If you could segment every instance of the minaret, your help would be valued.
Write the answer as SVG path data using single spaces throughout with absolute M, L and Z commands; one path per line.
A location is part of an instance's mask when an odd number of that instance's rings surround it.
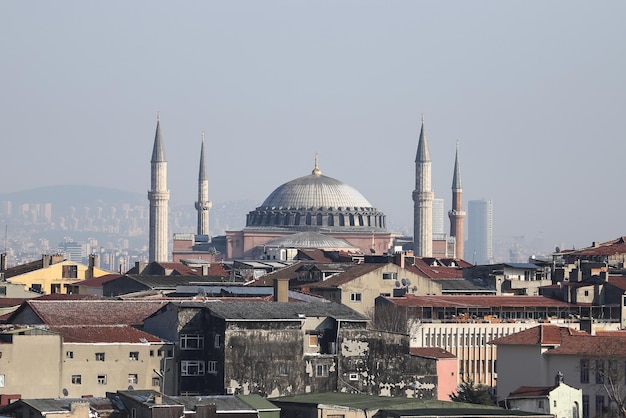
M 208 198 L 208 179 L 206 175 L 204 149 L 204 132 L 202 132 L 202 143 L 201 147 L 200 160 L 198 184 L 198 201 L 195 202 L 195 207 L 197 211 L 197 235 L 209 235 L 209 212 L 212 206 L 212 202 Z
M 168 261 L 168 210 L 169 192 L 167 189 L 167 164 L 160 131 L 160 116 L 157 114 L 157 122 L 156 131 L 151 162 L 151 188 L 147 195 L 150 203 L 149 224 L 149 262 L 163 262 Z
M 412 195 L 414 203 L 414 235 L 413 250 L 416 257 L 432 257 L 432 203 L 434 198 L 434 194 L 431 190 L 431 163 L 429 150 L 424 129 L 424 119 L 422 114 L 422 122 L 415 163 L 416 170 L 415 181 L 415 189 Z
M 456 152 L 452 185 L 452 208 L 448 214 L 450 221 L 450 235 L 455 238 L 455 258 L 459 259 L 463 259 L 464 255 L 464 221 L 466 214 L 462 207 L 462 191 L 461 176 L 459 160 L 459 146 L 457 141 L 456 148 Z

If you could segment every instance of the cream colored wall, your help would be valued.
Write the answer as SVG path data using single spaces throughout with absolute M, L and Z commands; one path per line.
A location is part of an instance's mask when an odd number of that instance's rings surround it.
M 554 376 L 551 382 L 547 383 L 545 378 L 546 376 L 545 366 L 543 364 L 540 347 L 531 345 L 524 346 L 512 345 L 498 345 L 498 369 L 497 392 L 498 400 L 502 400 L 509 396 L 510 393 L 521 386 L 546 386 L 554 384 Z
M 409 293 L 419 295 L 441 295 L 441 286 L 427 278 L 421 277 L 395 264 L 388 263 L 373 271 L 342 285 L 341 286 L 341 302 L 347 306 L 365 315 L 369 315 L 374 311 L 375 298 L 383 294 L 393 295 L 394 290 L 397 289 L 396 282 L 401 282 L 402 279 L 409 279 L 411 284 L 409 286 Z M 356 302 L 351 301 L 351 293 L 361 293 L 361 302 Z M 383 273 L 396 273 L 398 279 L 383 279 Z M 413 287 L 417 287 L 417 292 L 412 291 Z
M 107 391 L 112 392 L 119 390 L 125 390 L 132 385 L 134 389 L 147 389 L 160 390 L 159 385 L 152 386 L 152 377 L 158 377 L 154 370 L 160 371 L 163 357 L 159 357 L 158 352 L 163 346 L 162 344 L 131 344 L 127 343 L 121 344 L 87 344 L 67 343 L 63 345 L 61 383 L 62 387 L 68 389 L 68 397 L 80 397 L 84 395 L 105 396 Z M 128 374 L 138 374 L 138 383 L 129 383 Z M 81 375 L 81 385 L 72 384 L 72 375 Z M 96 361 L 95 355 L 98 352 L 105 353 L 105 361 Z M 97 379 L 100 374 L 106 375 L 107 380 L 106 384 L 99 384 Z M 133 360 L 129 359 L 129 352 L 139 352 L 139 360 Z M 66 354 L 67 350 L 73 352 L 73 358 L 67 358 Z M 154 353 L 150 357 L 150 351 Z
M 0 359 L 0 374 L 4 375 L 4 387 L 0 389 L 1 393 L 12 394 L 21 394 L 23 398 L 34 398 L 57 397 L 62 396 L 59 376 L 61 368 L 61 339 L 59 335 L 51 334 L 47 335 L 13 335 L 13 343 L 0 344 L 0 351 L 3 355 Z
M 87 272 L 89 267 L 85 265 L 69 261 L 64 261 L 44 268 L 7 279 L 7 282 L 23 284 L 25 289 L 29 289 L 33 284 L 37 284 L 41 285 L 43 291 L 47 294 L 51 293 L 51 284 L 60 284 L 60 293 L 66 293 L 65 285 L 71 285 L 87 278 Z M 63 266 L 72 265 L 77 266 L 77 278 L 62 278 L 62 272 Z M 95 267 L 93 277 L 99 277 L 110 273 L 106 271 Z

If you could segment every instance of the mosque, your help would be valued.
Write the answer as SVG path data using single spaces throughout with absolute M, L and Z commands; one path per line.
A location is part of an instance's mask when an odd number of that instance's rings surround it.
M 383 254 L 393 250 L 395 238 L 399 235 L 386 230 L 386 215 L 371 204 L 357 189 L 336 179 L 323 175 L 316 154 L 314 167 L 310 174 L 288 181 L 275 189 L 260 206 L 248 213 L 245 226 L 242 230 L 226 231 L 225 241 L 226 259 L 277 259 L 277 249 L 298 248 L 312 248 L 364 254 Z M 414 205 L 414 226 L 413 251 L 416 256 L 429 257 L 436 255 L 454 258 L 463 258 L 463 221 L 466 213 L 462 210 L 462 194 L 457 146 L 453 184 L 453 209 L 449 212 L 451 236 L 444 239 L 433 239 L 432 226 L 432 202 L 435 194 L 431 191 L 431 162 L 422 117 L 422 122 L 415 163 L 416 169 L 416 187 L 412 194 Z M 166 186 L 167 168 L 158 117 L 151 164 L 151 190 L 147 193 L 150 204 L 149 261 L 168 262 L 167 208 L 169 193 Z M 203 133 L 198 184 L 198 200 L 195 204 L 198 215 L 197 234 L 175 234 L 173 248 L 174 262 L 186 257 L 200 258 L 211 262 L 209 246 L 211 239 L 209 233 L 209 214 L 211 203 L 208 198 L 208 181 L 205 170 Z

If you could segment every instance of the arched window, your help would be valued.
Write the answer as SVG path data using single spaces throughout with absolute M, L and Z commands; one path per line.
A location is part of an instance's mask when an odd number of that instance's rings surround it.
M 295 218 L 294 226 L 295 225 L 300 225 L 300 217 L 301 217 L 300 213 L 296 213 Z
M 317 216 L 317 225 L 321 226 L 323 221 L 323 219 L 322 214 L 318 213 Z
M 283 223 L 285 225 L 289 225 L 291 221 L 291 215 L 290 213 L 286 213 L 284 216 Z
M 306 215 L 306 225 L 311 225 L 311 215 L 312 214 L 308 213 Z
M 363 217 L 360 213 L 358 216 L 358 225 L 360 226 L 364 226 Z
M 349 214 L 349 224 L 350 226 L 354 226 L 355 225 L 355 221 L 354 216 L 353 214 Z
M 339 215 L 339 226 L 345 226 L 345 219 L 343 214 L 339 214 L 338 217 Z
M 329 214 L 328 217 L 328 226 L 334 226 L 334 216 L 331 214 Z

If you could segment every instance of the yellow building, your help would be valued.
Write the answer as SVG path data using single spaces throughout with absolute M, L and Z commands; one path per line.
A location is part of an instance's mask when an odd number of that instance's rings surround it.
M 109 274 L 110 273 L 97 267 L 97 256 L 90 256 L 89 266 L 66 260 L 60 255 L 43 255 L 42 259 L 14 267 L 3 269 L 0 274 L 7 283 L 23 285 L 25 289 L 42 294 L 67 294 L 72 293 L 72 288 L 74 284 L 80 281 Z

